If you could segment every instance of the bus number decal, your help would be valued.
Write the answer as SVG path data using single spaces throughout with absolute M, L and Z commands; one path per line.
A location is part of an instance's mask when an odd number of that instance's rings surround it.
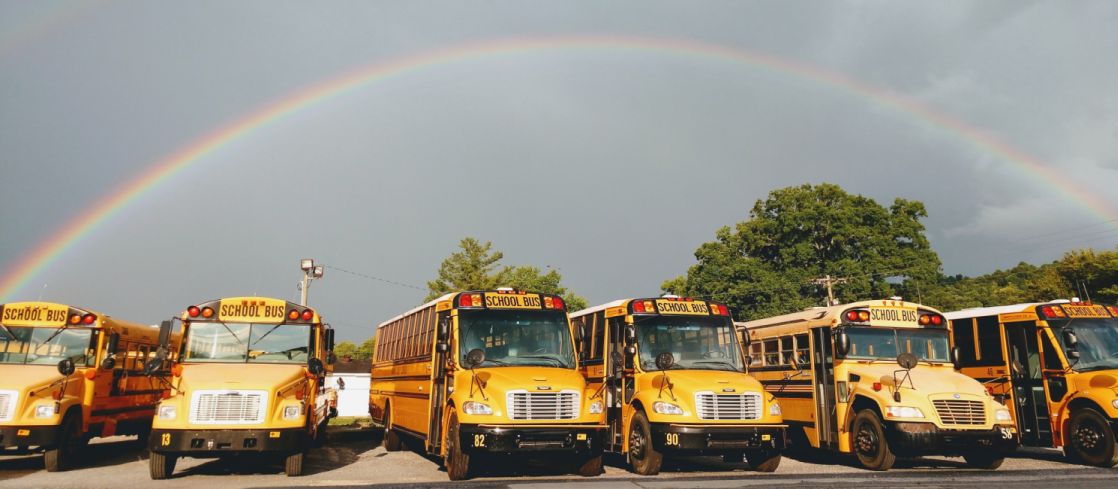
M 475 434 L 473 437 L 473 447 L 485 447 L 485 434 Z
M 679 434 L 675 433 L 665 433 L 666 438 L 665 443 L 670 446 L 679 446 Z
M 161 435 L 161 445 L 164 446 L 169 446 L 171 442 L 171 436 L 169 433 L 165 433 Z

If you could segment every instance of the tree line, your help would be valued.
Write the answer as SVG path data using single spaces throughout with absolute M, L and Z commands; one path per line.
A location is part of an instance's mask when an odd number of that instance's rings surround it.
M 700 245 L 694 254 L 696 261 L 684 275 L 663 281 L 661 292 L 722 302 L 729 306 L 737 319 L 754 319 L 798 311 L 809 307 L 826 305 L 827 297 L 820 279 L 830 276 L 836 303 L 897 296 L 945 311 L 1074 297 L 1108 303 L 1118 303 L 1118 246 L 1111 250 L 1078 249 L 1049 264 L 1035 265 L 1022 262 L 1012 268 L 974 277 L 944 275 L 941 262 L 925 234 L 926 208 L 922 202 L 897 198 L 888 207 L 864 196 L 849 193 L 837 185 L 824 183 L 776 189 L 754 204 L 747 220 L 716 230 L 713 240 Z M 571 312 L 587 307 L 587 300 L 561 284 L 562 278 L 556 269 L 545 272 L 531 265 L 502 265 L 503 253 L 471 236 L 459 241 L 459 249 L 442 261 L 435 279 L 428 282 L 427 302 L 449 292 L 507 287 L 562 296 Z M 345 341 L 337 344 L 337 356 L 365 360 L 371 357 L 376 339 L 371 338 L 360 345 Z

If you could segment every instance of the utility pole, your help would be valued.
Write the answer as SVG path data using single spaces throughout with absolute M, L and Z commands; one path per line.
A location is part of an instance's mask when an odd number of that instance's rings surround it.
M 315 264 L 313 259 L 302 259 L 300 262 L 300 267 L 304 274 L 302 279 L 298 287 L 301 293 L 300 298 L 300 305 L 306 306 L 308 299 L 308 292 L 311 281 L 322 278 L 324 274 L 324 266 Z
M 817 285 L 825 285 L 827 292 L 827 305 L 831 306 L 836 304 L 833 291 L 833 285 L 848 283 L 848 278 L 846 277 L 838 278 L 840 277 L 831 277 L 829 274 L 824 277 L 811 280 L 810 283 Z

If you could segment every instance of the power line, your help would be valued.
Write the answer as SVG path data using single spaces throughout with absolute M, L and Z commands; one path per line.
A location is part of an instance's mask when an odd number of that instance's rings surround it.
M 386 279 L 367 274 L 344 269 L 335 266 L 323 265 L 327 268 L 358 277 L 401 287 L 423 291 L 425 292 L 429 290 L 425 287 L 421 287 L 401 282 Z

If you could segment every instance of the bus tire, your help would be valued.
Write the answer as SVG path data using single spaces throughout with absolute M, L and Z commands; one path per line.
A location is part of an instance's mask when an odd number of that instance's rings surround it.
M 470 474 L 470 462 L 471 456 L 463 451 L 460 445 L 460 428 L 456 413 L 452 411 L 449 418 L 446 433 L 446 456 L 444 462 L 449 479 L 453 481 L 464 480 L 468 478 Z
M 660 472 L 663 461 L 663 455 L 656 450 L 652 442 L 650 425 L 644 412 L 638 410 L 634 415 L 630 424 L 629 445 L 628 457 L 632 468 L 635 473 L 642 475 L 656 475 Z
M 578 460 L 575 472 L 580 476 L 587 477 L 592 477 L 597 476 L 603 473 L 603 453 L 599 451 L 593 454 L 580 456 Z
M 291 477 L 301 476 L 303 473 L 303 464 L 305 456 L 304 451 L 299 451 L 285 457 L 284 471 L 286 476 Z
M 1075 411 L 1069 420 L 1067 442 L 1065 449 L 1068 456 L 1077 462 L 1098 467 L 1112 467 L 1118 464 L 1118 451 L 1115 446 L 1115 434 L 1109 427 L 1107 420 L 1095 410 L 1087 408 Z
M 758 472 L 770 473 L 776 471 L 780 464 L 782 459 L 782 455 L 780 451 L 774 450 L 760 450 L 747 452 L 745 456 L 748 463 L 752 469 Z
M 47 472 L 57 472 L 67 470 L 72 466 L 76 453 L 83 444 L 80 429 L 80 415 L 68 414 L 59 429 L 58 445 L 44 450 L 44 467 Z
M 1000 467 L 1003 463 L 1005 458 L 1003 454 L 995 452 L 973 452 L 962 455 L 968 467 L 986 470 L 994 470 Z
M 862 409 L 855 418 L 852 427 L 852 448 L 862 466 L 870 470 L 881 471 L 888 471 L 896 461 L 896 457 L 889 447 L 885 436 L 883 423 L 877 414 L 872 409 Z
M 149 454 L 149 475 L 152 480 L 163 480 L 172 478 L 178 456 L 171 454 L 167 454 L 151 451 Z
M 392 418 L 390 406 L 386 406 L 384 425 L 384 432 L 382 438 L 382 444 L 387 452 L 391 452 L 400 451 L 402 448 L 402 441 L 398 433 L 392 429 Z

